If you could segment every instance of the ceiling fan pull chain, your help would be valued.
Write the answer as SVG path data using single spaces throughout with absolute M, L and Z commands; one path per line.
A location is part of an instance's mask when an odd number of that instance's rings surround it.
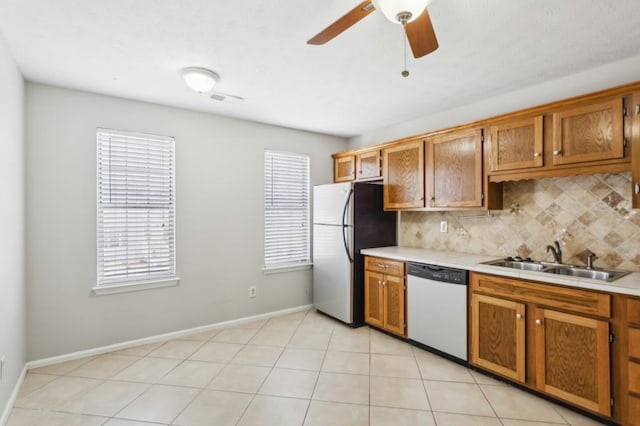
M 407 43 L 406 26 L 406 22 L 403 22 L 402 25 L 403 40 L 404 52 L 404 69 L 401 74 L 405 78 L 409 76 L 409 72 L 407 69 Z

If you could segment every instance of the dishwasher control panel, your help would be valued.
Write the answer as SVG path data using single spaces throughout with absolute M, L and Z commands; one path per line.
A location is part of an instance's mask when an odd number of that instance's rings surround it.
M 407 275 L 417 276 L 418 277 L 443 282 L 464 285 L 468 285 L 468 271 L 460 269 L 444 267 L 436 265 L 425 264 L 410 262 L 408 264 Z

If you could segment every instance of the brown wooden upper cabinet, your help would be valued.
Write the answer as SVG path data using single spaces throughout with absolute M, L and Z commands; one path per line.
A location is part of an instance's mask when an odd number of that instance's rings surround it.
M 351 156 L 338 157 L 334 158 L 334 182 L 344 182 L 351 181 L 355 179 L 355 160 L 354 156 L 350 155 Z
M 620 158 L 624 156 L 623 110 L 623 98 L 619 97 L 608 101 L 596 101 L 572 107 L 553 114 L 553 165 L 561 165 Z
M 629 111 L 631 127 L 631 144 L 632 166 L 632 208 L 640 208 L 640 92 L 633 94 L 631 105 L 631 111 Z
M 432 137 L 427 140 L 427 171 L 426 175 L 428 208 L 467 208 L 482 207 L 483 203 L 482 146 L 482 129 L 469 129 L 456 131 Z
M 539 167 L 543 166 L 543 115 L 529 118 L 516 120 L 497 125 L 491 126 L 491 171 L 500 171 Z
M 356 155 L 356 180 L 361 180 L 377 178 L 381 176 L 381 161 L 380 150 L 373 150 L 365 152 Z
M 424 139 L 419 139 L 396 144 L 383 149 L 383 180 L 384 208 L 389 210 L 400 209 L 419 208 L 424 207 Z

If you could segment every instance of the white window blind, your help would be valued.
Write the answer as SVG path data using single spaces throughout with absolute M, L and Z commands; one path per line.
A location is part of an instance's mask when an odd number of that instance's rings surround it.
M 97 134 L 97 220 L 98 286 L 103 286 L 176 277 L 175 259 L 175 143 L 173 138 L 98 129 Z
M 310 263 L 309 202 L 309 156 L 300 154 L 265 151 L 264 158 L 264 253 L 266 269 L 306 264 Z

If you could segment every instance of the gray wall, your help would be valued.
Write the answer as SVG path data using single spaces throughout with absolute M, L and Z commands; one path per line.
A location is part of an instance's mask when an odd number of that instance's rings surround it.
M 24 121 L 24 85 L 22 77 L 14 63 L 1 35 L 0 36 L 0 110 L 0 223 L 2 227 L 0 231 L 0 357 L 5 356 L 4 378 L 0 383 L 0 416 L 16 384 L 26 361 L 26 314 L 24 266 Z
M 265 148 L 310 154 L 312 185 L 332 181 L 332 164 L 330 154 L 347 148 L 347 141 L 343 139 L 111 97 L 29 83 L 26 88 L 27 126 L 27 263 L 28 300 L 28 359 L 33 360 L 153 335 L 311 303 L 311 270 L 263 275 L 263 154 Z M 176 140 L 177 266 L 181 281 L 180 286 L 105 296 L 91 296 L 90 288 L 96 284 L 95 127 L 103 127 L 173 136 Z M 249 300 L 247 288 L 257 285 L 257 297 Z
M 435 114 L 424 115 L 411 120 L 383 128 L 373 130 L 350 139 L 349 144 L 350 149 L 381 143 L 462 124 L 543 104 L 597 91 L 640 80 L 640 56 L 636 56 L 592 69 L 542 83 L 470 104 L 466 104 L 454 109 L 439 112 Z

